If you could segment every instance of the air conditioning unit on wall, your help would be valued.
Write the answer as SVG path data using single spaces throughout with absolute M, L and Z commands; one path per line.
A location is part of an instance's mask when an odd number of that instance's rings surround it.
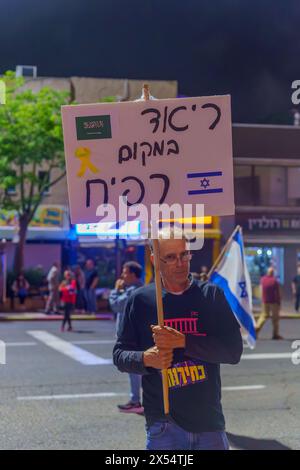
M 27 65 L 17 65 L 16 68 L 16 77 L 22 77 L 20 76 L 27 77 L 36 78 L 37 76 L 37 66 Z

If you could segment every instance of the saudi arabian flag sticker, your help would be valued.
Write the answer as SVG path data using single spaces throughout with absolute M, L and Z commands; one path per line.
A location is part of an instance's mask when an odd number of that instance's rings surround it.
M 111 130 L 111 126 L 110 115 L 104 115 L 100 116 L 92 116 L 76 117 L 76 122 L 77 140 L 84 140 L 105 139 L 109 139 L 112 137 Z

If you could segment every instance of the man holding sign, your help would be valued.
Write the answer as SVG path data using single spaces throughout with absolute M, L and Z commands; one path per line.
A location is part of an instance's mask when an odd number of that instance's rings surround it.
M 164 327 L 156 326 L 157 316 L 154 283 L 136 290 L 128 301 L 113 354 L 115 364 L 120 371 L 141 374 L 143 387 L 143 402 L 146 420 L 147 440 L 147 450 L 190 450 L 213 449 L 225 450 L 229 448 L 225 430 L 225 423 L 220 399 L 221 395 L 220 363 L 235 364 L 239 362 L 242 352 L 242 342 L 239 326 L 221 290 L 208 282 L 194 281 L 190 275 L 190 264 L 191 254 L 186 240 L 173 237 L 166 240 L 160 232 L 159 246 L 161 278 L 163 287 Z M 167 369 L 168 377 L 170 408 L 170 416 L 164 416 L 161 369 Z
M 149 225 L 163 219 L 170 219 L 170 213 L 176 214 L 173 219 L 203 218 L 204 213 L 211 215 L 234 215 L 230 96 L 221 96 L 163 100 L 149 100 L 149 88 L 144 86 L 143 99 L 138 102 L 97 104 L 63 107 L 62 111 L 70 209 L 72 223 L 125 222 L 133 218 L 141 224 L 141 235 L 147 235 Z M 128 300 L 114 352 L 114 362 L 121 371 L 143 375 L 144 403 L 147 426 L 147 449 L 227 449 L 228 445 L 224 429 L 225 424 L 220 401 L 220 363 L 237 363 L 240 359 L 242 344 L 239 327 L 220 289 L 205 282 L 194 282 L 189 275 L 191 254 L 184 238 L 161 239 L 151 233 L 156 283 L 136 290 Z M 160 275 L 164 285 L 161 293 Z

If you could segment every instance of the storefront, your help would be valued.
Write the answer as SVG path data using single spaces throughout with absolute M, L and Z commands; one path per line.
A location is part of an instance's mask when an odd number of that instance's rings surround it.
M 275 270 L 277 278 L 282 286 L 285 282 L 284 275 L 284 256 L 285 248 L 278 246 L 249 246 L 245 245 L 245 257 L 251 280 L 253 292 L 253 301 L 254 305 L 261 302 L 260 280 L 262 276 L 266 274 L 268 268 L 272 266 Z
M 112 224 L 100 224 L 101 230 L 97 226 L 97 224 L 84 224 L 76 226 L 77 241 L 76 244 L 76 262 L 82 266 L 87 258 L 91 258 L 102 267 L 101 271 L 104 285 L 112 286 L 116 277 L 121 272 L 121 268 L 124 262 L 131 260 L 135 260 L 143 266 L 144 274 L 144 281 L 147 283 L 151 281 L 153 274 L 150 259 L 150 252 L 147 240 L 140 238 L 140 231 L 139 222 L 129 222 L 130 226 L 122 227 L 117 231 Z M 193 258 L 191 264 L 191 271 L 199 273 L 202 265 L 206 265 L 209 269 L 217 257 L 220 251 L 221 234 L 219 217 L 205 217 L 204 230 L 205 237 L 204 244 L 202 249 L 193 253 Z M 117 234 L 119 239 L 114 239 Z M 126 239 L 122 238 L 126 235 Z
M 139 222 L 128 222 L 117 229 L 113 223 L 88 224 L 79 224 L 75 226 L 76 240 L 73 244 L 75 258 L 71 264 L 78 264 L 83 267 L 87 259 L 93 259 L 98 269 L 99 275 L 99 284 L 103 287 L 113 287 L 116 279 L 121 274 L 122 266 L 126 261 L 135 261 L 142 265 L 144 272 L 146 269 L 147 259 L 145 247 L 145 241 L 140 238 L 140 226 Z
M 111 224 L 82 224 L 74 226 L 70 225 L 68 207 L 56 205 L 41 205 L 37 211 L 35 216 L 28 229 L 27 238 L 24 253 L 24 267 L 26 271 L 38 269 L 46 274 L 54 261 L 60 261 L 62 268 L 69 266 L 73 267 L 78 264 L 83 267 L 87 259 L 92 258 L 99 269 L 100 284 L 104 287 L 113 287 L 116 278 L 120 275 L 123 263 L 133 259 L 144 267 L 144 281 L 149 282 L 152 278 L 152 268 L 147 240 L 142 238 L 140 232 L 140 223 L 136 221 L 128 222 L 117 229 Z M 195 252 L 191 264 L 191 271 L 200 273 L 201 266 L 205 265 L 210 268 L 220 252 L 221 231 L 219 217 L 206 217 L 204 221 L 205 239 L 203 248 Z M 0 239 L 6 239 L 5 250 L 8 271 L 12 271 L 16 241 L 18 241 L 16 214 L 11 211 L 1 211 L 0 216 Z
M 27 237 L 24 253 L 24 270 L 38 268 L 46 273 L 54 261 L 61 261 L 64 248 L 69 244 L 72 237 L 70 230 L 68 211 L 67 206 L 57 205 L 41 205 L 38 209 L 33 219 L 28 228 Z M 18 224 L 17 217 L 14 211 L 6 211 L 2 210 L 0 213 L 0 239 L 6 239 L 5 252 L 7 259 L 7 267 L 8 271 L 12 271 L 15 250 L 15 246 L 18 241 L 18 233 L 17 228 Z
M 260 279 L 267 271 L 268 267 L 274 267 L 276 275 L 282 287 L 283 300 L 292 300 L 291 282 L 296 273 L 297 265 L 300 259 L 300 215 L 284 214 L 260 214 L 239 214 L 236 219 L 238 224 L 242 226 L 244 234 L 245 250 L 246 260 L 252 282 L 254 303 L 260 303 L 261 299 L 260 284 Z

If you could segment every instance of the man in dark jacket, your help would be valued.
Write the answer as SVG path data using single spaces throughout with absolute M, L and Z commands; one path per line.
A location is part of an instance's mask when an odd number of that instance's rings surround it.
M 163 288 L 162 292 L 165 326 L 160 328 L 157 324 L 156 296 L 154 283 L 136 290 L 128 301 L 120 327 L 118 339 L 113 352 L 114 364 L 123 372 L 142 374 L 143 402 L 145 412 L 148 450 L 176 450 L 217 449 L 224 450 L 229 448 L 225 430 L 225 423 L 221 403 L 220 363 L 238 364 L 242 353 L 242 342 L 239 326 L 220 288 L 207 282 L 196 281 L 190 275 L 190 262 L 191 256 L 185 239 L 159 239 L 160 270 Z M 170 412 L 168 417 L 164 416 L 161 369 L 168 369 Z
M 298 266 L 297 269 L 297 275 L 293 278 L 292 285 L 292 292 L 295 299 L 295 309 L 298 313 L 299 309 L 300 303 L 300 266 Z
M 110 294 L 109 301 L 112 311 L 117 314 L 116 323 L 116 331 L 118 334 L 121 319 L 124 313 L 126 304 L 131 294 L 138 288 L 142 286 L 142 281 L 141 279 L 143 270 L 141 265 L 134 261 L 128 261 L 123 266 L 121 278 L 116 281 L 115 285 L 115 289 L 112 290 Z M 144 410 L 140 402 L 141 388 L 141 376 L 138 374 L 129 374 L 130 384 L 130 400 L 125 404 L 117 406 L 121 412 L 143 414 Z
M 94 261 L 92 259 L 88 259 L 86 262 L 84 274 L 85 278 L 85 282 L 84 297 L 86 306 L 86 310 L 88 314 L 95 314 L 97 310 L 96 289 L 99 280 L 97 270 L 95 267 Z

